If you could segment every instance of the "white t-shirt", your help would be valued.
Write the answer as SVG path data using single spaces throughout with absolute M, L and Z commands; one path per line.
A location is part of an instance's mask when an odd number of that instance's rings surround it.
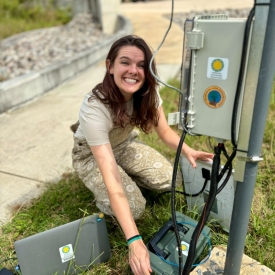
M 114 128 L 113 119 L 110 112 L 106 106 L 99 100 L 94 97 L 89 100 L 91 93 L 88 93 L 84 98 L 80 108 L 79 117 L 79 122 L 80 124 L 74 136 L 80 139 L 85 139 L 90 146 L 101 145 L 105 144 L 110 143 L 109 136 L 110 131 Z M 133 110 L 133 99 L 129 100 L 131 101 L 126 102 L 127 113 L 132 116 Z M 162 105 L 162 100 L 158 92 L 157 93 L 159 98 L 158 107 Z

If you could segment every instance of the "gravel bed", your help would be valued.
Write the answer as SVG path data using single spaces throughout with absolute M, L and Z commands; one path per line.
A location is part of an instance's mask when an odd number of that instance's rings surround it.
M 99 24 L 93 21 L 91 15 L 87 14 L 78 14 L 67 25 L 45 29 L 41 29 L 41 31 L 26 36 L 18 40 L 10 47 L 4 50 L 0 53 L 0 81 L 4 81 L 33 71 L 38 71 L 59 61 L 62 61 L 79 53 L 93 46 L 109 36 L 103 33 L 100 29 Z

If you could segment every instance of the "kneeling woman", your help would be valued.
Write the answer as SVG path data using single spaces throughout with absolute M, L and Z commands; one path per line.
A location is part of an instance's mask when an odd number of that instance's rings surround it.
M 145 245 L 140 237 L 134 220 L 139 218 L 144 211 L 146 202 L 138 186 L 155 190 L 168 190 L 171 186 L 173 166 L 164 157 L 155 150 L 137 140 L 138 132 L 133 128 L 137 128 L 148 134 L 154 129 L 163 142 L 172 149 L 176 150 L 180 137 L 168 126 L 162 107 L 162 100 L 157 91 L 157 82 L 149 70 L 149 64 L 152 54 L 150 49 L 143 39 L 130 35 L 121 38 L 113 44 L 106 58 L 106 73 L 102 82 L 95 86 L 91 92 L 86 95 L 80 109 L 79 122 L 74 129 L 73 166 L 84 183 L 94 194 L 97 207 L 104 213 L 108 215 L 115 215 L 124 233 L 127 240 L 138 235 L 129 245 L 129 262 L 135 275 L 151 273 L 149 254 Z M 214 156 L 211 154 L 194 150 L 183 143 L 182 150 L 194 168 L 196 159 L 207 160 Z M 155 63 L 152 68 L 156 74 Z

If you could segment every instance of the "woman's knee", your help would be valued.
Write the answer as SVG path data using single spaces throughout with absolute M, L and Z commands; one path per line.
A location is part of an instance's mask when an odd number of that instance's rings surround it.
M 132 213 L 134 220 L 140 219 L 143 214 L 145 210 L 146 202 L 145 198 L 144 200 L 137 202 L 129 202 L 130 209 Z
M 129 206 L 134 220 L 140 219 L 145 210 L 146 202 L 144 198 L 144 201 L 137 202 L 129 201 Z M 104 201 L 96 201 L 96 205 L 99 209 L 100 211 L 109 216 L 115 216 L 114 212 L 113 212 L 108 199 L 107 197 Z

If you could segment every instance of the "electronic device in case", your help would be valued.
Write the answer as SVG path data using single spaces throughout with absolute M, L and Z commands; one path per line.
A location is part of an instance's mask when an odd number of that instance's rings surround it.
M 178 266 L 179 262 L 178 255 L 178 247 L 174 229 L 172 221 L 170 220 L 163 226 L 147 244 L 150 256 L 150 261 L 151 267 L 156 275 L 178 275 Z M 191 237 L 198 222 L 191 218 L 181 213 L 177 212 L 176 211 L 177 229 L 180 235 L 182 251 L 183 259 L 183 266 L 187 258 Z M 205 226 L 198 240 L 197 245 L 196 254 L 194 259 L 194 263 L 198 261 L 201 254 L 204 250 L 206 246 L 210 243 L 210 227 Z
M 183 63 L 181 75 L 181 92 L 183 97 L 179 107 L 182 116 L 186 114 L 188 123 L 187 126 L 189 132 L 193 134 L 209 136 L 221 140 L 231 140 L 231 119 L 234 102 L 236 94 L 239 74 L 240 69 L 246 18 L 230 18 L 226 15 L 222 14 L 215 14 L 211 15 L 201 15 L 195 16 L 193 20 L 187 20 L 185 26 L 183 52 Z M 182 129 L 180 112 L 168 114 L 168 121 L 169 125 L 178 124 L 180 129 Z M 238 136 L 242 104 L 243 98 L 243 86 L 240 96 L 237 116 L 236 121 L 236 139 Z

